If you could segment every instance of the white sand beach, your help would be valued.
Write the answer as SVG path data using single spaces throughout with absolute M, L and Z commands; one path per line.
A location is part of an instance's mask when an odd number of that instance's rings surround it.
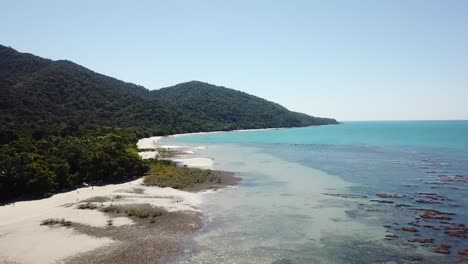
M 43 220 L 51 218 L 57 218 L 89 226 L 104 227 L 111 218 L 107 215 L 97 210 L 83 210 L 77 209 L 78 205 L 89 199 L 98 197 L 104 201 L 98 204 L 102 205 L 149 204 L 156 207 L 161 207 L 169 211 L 198 211 L 201 193 L 194 193 L 177 190 L 170 188 L 147 187 L 140 184 L 143 180 L 139 179 L 131 182 L 100 187 L 87 187 L 68 192 L 55 195 L 49 198 L 31 201 L 18 202 L 0 207 L 0 263 L 29 263 L 36 264 L 51 263 L 73 255 L 117 242 L 107 238 L 98 238 L 78 233 L 69 228 L 63 227 L 51 227 L 40 225 Z M 133 225 L 133 221 L 126 217 L 113 217 L 113 226 Z
M 140 156 L 144 159 L 148 159 L 157 158 L 159 153 L 158 153 L 157 149 L 167 150 L 174 151 L 181 154 L 193 154 L 198 149 L 202 148 L 204 147 L 190 146 L 162 145 L 158 144 L 158 141 L 164 137 L 157 136 L 148 138 L 140 139 L 137 144 L 138 148 L 143 150 L 150 149 L 155 149 L 150 151 L 145 151 L 139 152 Z M 197 158 L 187 157 L 183 157 L 171 158 L 171 160 L 181 165 L 191 167 L 206 169 L 213 169 L 214 165 L 213 159 L 207 158 Z M 192 134 L 177 134 L 170 137 L 179 136 L 190 135 Z M 192 133 L 195 134 L 206 134 L 204 133 Z M 220 133 L 218 132 L 208 132 L 211 133 Z
M 51 227 L 40 224 L 47 219 L 63 219 L 72 223 L 92 227 L 105 227 L 111 219 L 112 225 L 118 227 L 135 224 L 133 220 L 127 217 L 112 217 L 98 210 L 82 210 L 77 207 L 90 201 L 100 206 L 145 204 L 164 209 L 169 212 L 186 211 L 199 212 L 199 207 L 203 193 L 197 193 L 177 190 L 170 188 L 149 187 L 142 185 L 142 178 L 130 182 L 103 186 L 86 187 L 63 193 L 57 194 L 45 199 L 18 202 L 11 204 L 0 206 L 0 263 L 22 263 L 27 264 L 60 263 L 65 259 L 75 255 L 111 245 L 120 242 L 106 237 L 95 237 L 78 232 L 72 228 L 62 227 Z M 167 146 L 157 144 L 162 137 L 152 137 L 139 140 L 137 144 L 139 149 L 150 149 L 150 151 L 143 151 L 139 154 L 145 159 L 155 158 L 158 154 L 157 148 L 176 150 L 180 153 L 193 154 L 197 147 Z M 181 165 L 209 169 L 213 169 L 214 161 L 208 158 L 194 158 L 184 156 L 173 160 Z

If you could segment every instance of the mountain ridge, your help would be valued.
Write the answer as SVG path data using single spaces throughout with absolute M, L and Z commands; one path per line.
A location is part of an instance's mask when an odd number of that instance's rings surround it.
M 6 112 L 10 120 L 20 119 L 33 126 L 44 123 L 48 126 L 66 124 L 72 122 L 123 127 L 136 129 L 146 135 L 165 135 L 177 133 L 223 130 L 287 127 L 329 124 L 337 124 L 336 119 L 318 118 L 304 114 L 290 111 L 281 105 L 244 92 L 199 81 L 191 81 L 160 89 L 150 90 L 142 86 L 101 74 L 68 60 L 59 60 L 55 61 L 27 53 L 21 53 L 9 47 L 0 46 L 0 87 L 4 95 L 1 99 L 0 108 L 3 112 L 0 118 L 0 124 L 7 127 L 11 126 L 3 117 Z
M 136 145 L 138 138 L 153 136 L 197 132 L 260 128 L 291 127 L 338 123 L 333 119 L 312 117 L 305 114 L 293 112 L 278 104 L 240 91 L 197 81 L 186 82 L 158 90 L 149 90 L 136 84 L 126 82 L 98 73 L 68 60 L 49 60 L 27 53 L 21 53 L 11 48 L 0 45 L 0 202 L 22 199 L 38 198 L 79 187 L 85 184 L 103 184 L 123 181 L 144 175 L 148 170 L 148 163 L 140 158 Z

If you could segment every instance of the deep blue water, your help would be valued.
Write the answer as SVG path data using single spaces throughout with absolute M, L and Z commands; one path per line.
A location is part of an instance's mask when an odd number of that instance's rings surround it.
M 193 135 L 166 139 L 162 143 L 209 146 L 197 155 L 216 159 L 216 169 L 231 170 L 244 177 L 242 184 L 237 188 L 207 195 L 203 210 L 206 216 L 205 227 L 187 240 L 184 245 L 185 253 L 169 261 L 173 263 L 412 263 L 409 258 L 417 256 L 424 258 L 418 263 L 457 263 L 461 257 L 457 252 L 468 247 L 468 239 L 447 234 L 451 232 L 465 232 L 463 225 L 468 225 L 468 121 L 401 121 L 397 122 L 351 122 L 338 125 L 287 129 Z M 450 245 L 449 254 L 436 253 L 434 248 L 442 244 Z M 438 210 L 434 217 L 423 217 L 425 210 Z M 433 239 L 432 243 L 408 242 L 420 238 Z M 377 197 L 378 192 L 396 196 L 392 198 Z M 403 226 L 415 228 L 417 232 L 402 231 Z M 447 219 L 433 219 L 439 217 Z

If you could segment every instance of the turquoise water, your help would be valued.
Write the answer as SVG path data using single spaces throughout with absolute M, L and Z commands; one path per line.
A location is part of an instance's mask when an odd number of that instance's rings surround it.
M 413 121 L 409 122 L 352 122 L 331 126 L 240 132 L 234 132 L 194 135 L 164 139 L 161 144 L 207 146 L 195 156 L 214 158 L 216 169 L 232 171 L 244 178 L 240 186 L 206 194 L 202 208 L 205 216 L 205 224 L 202 229 L 186 239 L 182 245 L 183 253 L 167 260 L 168 263 L 381 263 L 415 263 L 412 259 L 416 257 L 423 258 L 416 263 L 455 263 L 461 260 L 457 252 L 468 247 L 467 239 L 447 234 L 467 231 L 463 225 L 468 222 L 468 121 Z M 434 253 L 435 247 L 441 244 L 450 245 L 449 254 Z M 422 217 L 425 210 L 436 210 L 440 213 L 432 217 Z M 432 243 L 420 243 L 415 239 L 432 239 Z M 415 228 L 417 232 L 403 231 L 404 227 Z M 393 195 L 393 197 L 378 197 L 378 193 Z
M 389 122 L 381 121 L 379 122 L 347 122 L 340 125 L 336 125 L 301 128 L 296 128 L 273 130 L 263 130 L 239 132 L 235 132 L 194 135 L 186 137 L 178 138 L 177 142 L 193 144 L 206 144 L 204 143 L 227 144 L 264 143 L 271 144 L 275 143 L 304 144 L 339 144 L 362 145 L 373 145 L 377 146 L 386 145 L 413 146 L 440 147 L 446 147 L 468 150 L 468 121 L 395 121 Z

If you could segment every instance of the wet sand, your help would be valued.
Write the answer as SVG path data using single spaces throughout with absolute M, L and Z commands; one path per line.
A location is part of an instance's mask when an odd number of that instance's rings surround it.
M 142 179 L 121 184 L 82 188 L 70 192 L 58 194 L 46 199 L 20 202 L 0 207 L 0 263 L 105 263 L 159 263 L 163 257 L 177 252 L 180 240 L 186 235 L 200 228 L 202 224 L 201 214 L 199 207 L 204 190 L 218 189 L 224 186 L 237 184 L 240 180 L 231 173 L 225 172 L 213 172 L 220 177 L 220 181 L 202 183 L 187 190 L 177 190 L 170 188 L 149 187 L 142 185 Z M 140 218 L 123 213 L 105 213 L 102 209 L 111 205 L 128 209 L 155 208 L 163 210 L 162 216 Z M 50 226 L 41 225 L 42 221 L 50 218 L 71 221 L 69 226 L 56 225 Z M 93 205 L 93 209 L 79 209 L 80 205 Z
M 118 242 L 108 246 L 100 248 L 66 259 L 65 263 L 79 264 L 98 263 L 108 264 L 156 263 L 160 263 L 162 258 L 171 254 L 175 254 L 178 250 L 178 242 L 186 235 L 201 227 L 201 213 L 185 211 L 183 212 L 170 212 L 154 218 L 154 224 L 147 219 L 137 219 L 133 225 L 129 225 L 118 227 L 93 227 L 81 225 L 74 227 L 75 231 L 96 237 L 103 237 L 110 238 Z
M 202 213 L 194 211 L 175 211 L 173 212 L 166 212 L 159 216 L 151 219 L 131 218 L 135 223 L 132 225 L 127 225 L 119 227 L 92 227 L 84 225 L 76 225 L 72 227 L 75 231 L 95 237 L 102 238 L 109 238 L 119 242 L 103 247 L 66 259 L 65 262 L 75 264 L 98 263 L 120 264 L 145 263 L 160 263 L 164 257 L 177 253 L 179 243 L 183 237 L 202 227 Z M 213 171 L 213 174 L 221 179 L 215 183 L 207 181 L 196 185 L 186 189 L 183 191 L 198 192 L 208 190 L 214 190 L 228 186 L 237 185 L 241 179 L 230 172 L 218 171 Z M 148 205 L 131 204 L 127 208 L 147 207 Z M 118 218 L 118 215 L 112 214 L 110 215 Z
M 204 192 L 238 184 L 242 180 L 230 172 L 213 171 L 219 180 L 201 183 L 184 190 L 144 186 L 142 182 L 142 178 L 126 183 L 80 188 L 69 192 L 57 194 L 45 199 L 19 202 L 12 204 L 0 206 L 0 263 L 22 263 L 27 264 L 60 263 L 159 263 L 166 256 L 177 253 L 180 240 L 186 235 L 200 228 L 202 224 L 202 213 L 199 208 Z M 176 162 L 181 165 L 212 170 L 213 164 L 212 160 L 189 157 L 196 148 L 178 149 Z M 103 208 L 113 205 L 129 210 L 145 208 L 162 210 L 162 214 L 155 217 L 139 217 L 127 215 L 123 211 L 118 214 L 114 212 L 103 212 Z M 139 143 L 140 149 L 155 147 L 160 138 L 143 139 Z M 53 219 L 69 221 L 70 225 L 41 225 L 41 221 Z M 93 209 L 78 209 L 84 205 L 91 205 Z M 155 157 L 152 151 L 148 158 Z M 176 146 L 168 146 L 173 149 L 180 148 Z M 180 157 L 181 153 L 189 156 Z

